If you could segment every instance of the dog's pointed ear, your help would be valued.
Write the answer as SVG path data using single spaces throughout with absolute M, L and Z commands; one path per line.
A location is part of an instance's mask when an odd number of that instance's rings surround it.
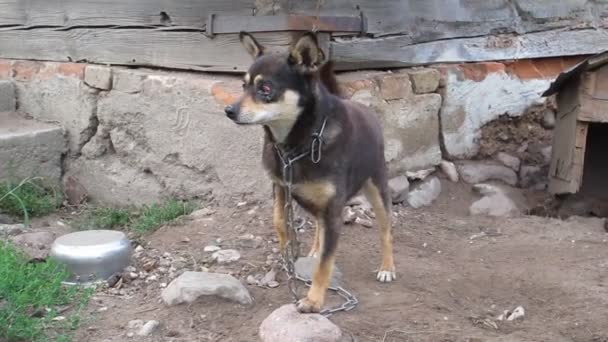
M 300 37 L 291 48 L 289 54 L 289 62 L 292 64 L 301 66 L 304 70 L 312 72 L 317 70 L 319 66 L 321 66 L 325 60 L 325 56 L 322 50 L 319 46 L 317 36 L 312 32 L 307 32 Z
M 264 50 L 263 46 L 259 44 L 255 38 L 247 32 L 241 31 L 239 34 L 239 38 L 241 42 L 249 54 L 255 59 L 259 57 L 263 54 Z

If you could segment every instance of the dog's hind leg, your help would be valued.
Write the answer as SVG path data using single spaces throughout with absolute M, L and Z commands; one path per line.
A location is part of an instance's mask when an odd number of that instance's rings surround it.
M 281 252 L 284 252 L 287 240 L 286 236 L 285 217 L 284 218 L 285 212 L 285 196 L 284 189 L 280 186 L 274 183 L 273 188 L 273 225 L 276 231 L 278 239 Z
M 386 182 L 385 171 L 380 177 L 373 177 L 367 180 L 364 186 L 364 192 L 366 196 L 371 203 L 373 207 L 381 233 L 382 262 L 376 279 L 381 282 L 390 282 L 396 279 L 396 273 L 394 264 L 392 247 L 391 218 L 391 201 Z
M 325 294 L 330 282 L 335 260 L 335 254 L 337 247 L 342 221 L 341 212 L 344 205 L 344 201 L 338 201 L 334 200 L 324 211 L 322 215 L 322 222 L 318 223 L 319 248 L 319 256 L 316 268 L 313 274 L 312 285 L 308 292 L 306 297 L 300 300 L 297 305 L 298 311 L 303 313 L 320 312 L 324 302 Z

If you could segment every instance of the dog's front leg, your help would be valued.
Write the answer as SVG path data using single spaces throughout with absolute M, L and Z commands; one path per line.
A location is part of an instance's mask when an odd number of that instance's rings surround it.
M 277 184 L 273 184 L 273 200 L 274 204 L 273 209 L 273 225 L 276 231 L 278 237 L 279 245 L 281 253 L 285 252 L 286 240 L 285 213 L 285 197 L 284 188 Z
M 344 203 L 333 200 L 320 216 L 322 220 L 318 226 L 319 248 L 319 256 L 317 265 L 313 275 L 312 285 L 308 292 L 306 297 L 300 300 L 297 305 L 298 311 L 304 313 L 320 312 L 324 304 L 325 294 L 330 282 L 334 264 L 339 235 L 342 224 L 341 214 Z

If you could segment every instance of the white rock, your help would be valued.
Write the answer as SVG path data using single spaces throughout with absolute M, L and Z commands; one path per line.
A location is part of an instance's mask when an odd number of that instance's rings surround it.
M 221 248 L 217 246 L 213 245 L 207 245 L 209 246 L 205 246 L 203 250 L 205 251 L 203 252 L 215 252 L 220 250 Z
M 214 214 L 215 211 L 211 209 L 207 208 L 203 208 L 192 212 L 189 216 L 190 218 L 197 219 L 203 218 L 211 215 Z
M 548 109 L 544 111 L 543 116 L 541 122 L 542 127 L 546 129 L 552 129 L 555 127 L 556 121 L 556 112 L 550 109 Z
M 393 178 L 388 181 L 388 187 L 390 192 L 391 198 L 393 203 L 400 203 L 406 200 L 406 198 L 409 188 L 409 182 L 406 176 L 401 175 Z
M 343 215 L 343 223 L 348 224 L 353 223 L 357 217 L 355 212 L 352 207 L 348 206 L 346 206 L 345 208 L 344 206 L 342 217 Z
M 0 237 L 3 236 L 12 236 L 20 234 L 24 232 L 25 228 L 23 224 L 0 224 Z
M 435 168 L 430 168 L 428 169 L 424 169 L 416 171 L 408 171 L 407 170 L 406 175 L 409 180 L 423 180 L 425 179 L 431 174 L 435 171 Z
M 348 206 L 358 206 L 365 210 L 371 210 L 372 206 L 365 196 L 361 195 L 359 195 L 350 199 L 347 203 Z
M 515 171 L 518 171 L 521 163 L 520 159 L 504 152 L 500 152 L 496 154 L 496 159 L 504 165 L 510 168 Z
M 373 222 L 369 219 L 358 216 L 356 217 L 355 218 L 354 223 L 358 224 L 366 228 L 370 228 L 373 227 Z
M 480 194 L 480 195 L 487 196 L 493 195 L 498 193 L 502 193 L 502 189 L 501 189 L 496 186 L 490 184 L 480 183 L 481 184 L 476 184 L 473 186 L 473 190 Z
M 144 323 L 144 321 L 140 319 L 135 319 L 137 320 L 132 320 L 128 322 L 127 327 L 129 329 L 140 329 L 143 327 Z
M 213 253 L 212 255 L 212 259 L 216 261 L 220 264 L 226 264 L 234 262 L 239 260 L 241 256 L 240 257 L 240 253 L 236 250 L 232 249 L 227 249 L 225 250 L 219 250 Z
M 287 304 L 273 311 L 262 323 L 259 330 L 259 334 L 262 342 L 308 342 L 339 342 L 342 338 L 342 333 L 339 327 L 334 324 L 327 318 L 319 314 L 300 314 L 297 310 L 294 304 Z
M 252 299 L 248 291 L 237 279 L 230 275 L 224 274 L 205 272 L 198 272 L 186 271 L 181 275 L 170 283 L 161 293 L 161 297 L 167 305 L 174 305 L 184 303 L 191 303 L 201 296 L 217 296 L 244 304 L 252 304 Z
M 543 156 L 543 160 L 545 164 L 545 165 L 549 165 L 551 161 L 552 155 L 552 146 L 550 145 L 540 149 L 540 151 Z
M 275 270 L 271 270 L 265 274 L 263 278 L 259 281 L 259 285 L 263 286 L 267 286 L 270 282 L 275 281 L 276 277 L 276 272 Z
M 439 166 L 441 171 L 446 175 L 449 180 L 453 182 L 457 182 L 459 181 L 459 177 L 458 172 L 454 163 L 450 162 L 451 161 L 442 160 Z
M 496 186 L 485 184 L 478 184 L 473 188 L 485 197 L 483 197 L 476 201 L 470 206 L 469 211 L 470 215 L 482 215 L 498 217 L 507 217 L 516 215 L 519 211 L 518 207 L 512 199 L 500 188 Z
M 525 311 L 523 307 L 521 306 L 519 306 L 513 310 L 510 315 L 508 315 L 507 319 L 506 317 L 507 321 L 512 321 L 517 319 L 524 318 L 525 314 Z
M 159 326 L 161 324 L 157 321 L 155 320 L 151 320 L 149 321 L 148 321 L 138 330 L 137 335 L 142 336 L 148 336 L 155 332 Z
M 465 182 L 472 184 L 481 183 L 490 180 L 500 180 L 512 186 L 516 186 L 518 178 L 515 171 L 505 166 L 487 162 L 468 161 L 459 163 L 457 166 L 460 176 Z
M 407 201 L 410 206 L 414 208 L 418 208 L 429 205 L 440 195 L 441 191 L 441 184 L 440 180 L 436 177 L 432 177 L 427 179 L 410 191 L 407 196 Z

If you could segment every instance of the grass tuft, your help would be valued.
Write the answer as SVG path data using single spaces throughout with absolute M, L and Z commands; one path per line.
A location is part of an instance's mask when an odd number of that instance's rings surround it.
M 23 218 L 27 226 L 29 223 L 29 217 L 43 216 L 51 213 L 57 210 L 62 204 L 62 196 L 52 189 L 43 185 L 42 178 L 37 177 L 35 178 L 27 178 L 17 183 L 9 181 L 0 183 L 0 211 L 10 215 Z
M 149 206 L 135 207 L 127 209 L 115 208 L 92 208 L 86 211 L 81 218 L 75 220 L 71 226 L 81 229 L 118 229 L 131 230 L 141 234 L 153 231 L 163 225 L 171 223 L 180 216 L 189 214 L 197 208 L 197 203 L 193 202 L 184 202 L 173 199 L 160 204 L 153 204 Z
M 80 320 L 79 314 L 86 304 L 93 290 L 76 287 L 65 287 L 60 283 L 67 278 L 69 274 L 65 267 L 51 260 L 40 263 L 28 263 L 28 258 L 6 242 L 0 242 L 0 298 L 0 340 L 15 341 L 41 341 L 58 340 L 69 341 L 71 333 L 78 327 Z M 60 306 L 71 305 L 69 315 L 62 313 L 66 320 L 54 320 L 59 314 Z

